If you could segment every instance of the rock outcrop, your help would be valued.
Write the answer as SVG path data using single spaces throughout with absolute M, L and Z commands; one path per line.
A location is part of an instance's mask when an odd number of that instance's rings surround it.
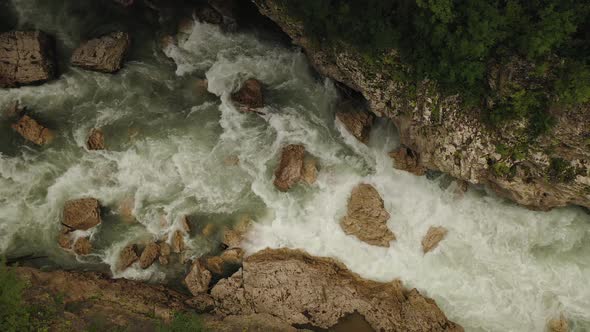
M 337 112 L 336 117 L 353 136 L 360 141 L 366 145 L 369 141 L 369 137 L 370 131 L 374 121 L 375 116 L 371 113 L 360 111 L 356 111 L 354 112 Z
M 197 259 L 193 263 L 187 276 L 185 277 L 184 282 L 191 294 L 196 295 L 207 292 L 212 278 L 212 274 L 201 261 Z
M 121 69 L 125 56 L 130 45 L 130 39 L 128 34 L 124 32 L 116 32 L 101 37 L 89 40 L 84 43 L 74 51 L 71 60 L 72 65 L 80 67 L 89 70 L 109 73 L 113 73 Z
M 269 314 L 292 325 L 309 325 L 326 329 L 336 324 L 340 318 L 356 311 L 365 318 L 375 331 L 464 331 L 460 326 L 450 321 L 438 307 L 434 301 L 421 295 L 416 289 L 406 290 L 399 281 L 384 283 L 365 280 L 348 270 L 344 265 L 330 258 L 313 257 L 300 250 L 280 249 L 266 249 L 246 258 L 242 269 L 229 278 L 221 280 L 211 291 L 216 303 L 215 313 L 225 316 L 231 315 Z
M 275 174 L 274 184 L 277 189 L 284 192 L 289 190 L 293 186 L 301 181 L 311 185 L 314 183 L 317 177 L 317 162 L 314 158 L 306 157 L 305 146 L 298 144 L 292 144 L 284 147 L 281 152 L 280 162 L 276 169 Z
M 55 78 L 56 70 L 54 55 L 54 44 L 53 39 L 44 33 L 39 31 L 13 31 L 0 34 L 0 88 L 15 87 L 26 85 L 42 83 Z
M 302 46 L 314 67 L 322 74 L 336 80 L 361 93 L 368 102 L 372 113 L 390 118 L 397 126 L 402 144 L 419 154 L 422 166 L 432 170 L 438 170 L 470 183 L 487 185 L 499 195 L 531 208 L 544 210 L 569 204 L 576 204 L 590 208 L 590 183 L 588 138 L 590 125 L 590 104 L 581 104 L 550 110 L 556 120 L 551 132 L 529 140 L 527 134 L 528 120 L 514 121 L 495 129 L 488 126 L 482 120 L 482 110 L 466 109 L 460 95 L 444 95 L 433 81 L 425 80 L 414 86 L 392 78 L 389 72 L 393 66 L 387 66 L 383 71 L 369 65 L 361 53 L 351 47 L 321 47 L 313 36 L 306 32 L 303 23 L 288 12 L 282 2 L 275 0 L 254 0 L 262 14 L 272 19 L 292 38 L 294 43 Z M 537 70 L 534 65 L 515 59 L 510 63 L 490 71 L 490 77 L 505 76 L 504 84 L 518 83 L 525 88 L 530 74 Z M 405 68 L 396 50 L 390 50 L 382 55 L 394 63 L 393 67 Z M 526 151 L 521 151 L 522 141 L 526 141 Z M 491 88 L 498 84 L 492 79 L 489 84 Z
M 37 145 L 41 146 L 50 143 L 54 137 L 54 133 L 49 129 L 40 124 L 34 119 L 27 115 L 23 115 L 19 121 L 11 125 L 12 129 L 14 130 L 27 140 Z
M 440 241 L 442 241 L 446 236 L 448 232 L 447 229 L 441 226 L 435 227 L 431 226 L 422 240 L 421 245 L 422 243 L 423 253 L 425 254 L 437 247 Z
M 384 207 L 384 203 L 376 189 L 371 184 L 360 184 L 353 188 L 348 204 L 346 216 L 341 220 L 340 225 L 346 234 L 355 236 L 360 240 L 372 245 L 388 247 L 391 240 L 395 240 L 395 234 L 386 226 L 390 216 Z
M 238 105 L 238 109 L 243 112 L 256 112 L 256 108 L 257 109 L 264 107 L 264 100 L 262 83 L 254 78 L 250 78 L 243 83 L 239 90 L 231 95 L 232 100 Z
M 95 198 L 80 198 L 82 199 L 69 200 L 64 204 L 63 215 L 63 224 L 71 229 L 80 230 L 87 230 L 101 223 L 100 208 L 100 203 Z
M 103 131 L 99 128 L 95 128 L 93 129 L 92 129 L 87 140 L 87 148 L 90 150 L 103 150 L 105 149 L 104 140 L 104 136 Z
M 400 147 L 392 152 L 388 155 L 394 160 L 394 167 L 398 169 L 404 170 L 418 176 L 421 176 L 426 174 L 427 169 L 421 165 L 420 160 L 419 154 L 406 147 Z

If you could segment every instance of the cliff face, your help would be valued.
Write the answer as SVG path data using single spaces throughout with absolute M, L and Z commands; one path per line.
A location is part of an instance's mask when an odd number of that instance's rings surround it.
M 484 123 L 480 110 L 466 110 L 459 95 L 446 96 L 440 93 L 435 82 L 425 80 L 419 83 L 415 89 L 402 82 L 391 77 L 389 70 L 372 66 L 353 47 L 322 47 L 311 41 L 313 36 L 306 35 L 303 24 L 293 17 L 275 0 L 254 0 L 262 14 L 271 18 L 292 38 L 293 42 L 304 49 L 315 68 L 322 74 L 345 84 L 363 94 L 375 115 L 389 117 L 398 127 L 402 144 L 417 152 L 421 164 L 431 170 L 438 170 L 474 184 L 485 184 L 500 195 L 530 208 L 545 210 L 570 204 L 590 207 L 590 178 L 587 167 L 590 160 L 590 118 L 586 115 L 590 110 L 590 105 L 579 105 L 567 108 L 548 110 L 557 121 L 550 132 L 533 139 L 527 137 L 527 121 L 514 121 L 499 128 L 492 128 Z M 511 64 L 502 68 L 489 68 L 495 78 L 489 82 L 491 88 L 500 90 L 511 83 L 519 83 L 525 86 L 533 79 L 528 75 L 535 67 L 515 58 Z M 386 56 L 394 61 L 398 58 L 394 49 Z M 404 67 L 397 61 L 396 66 Z

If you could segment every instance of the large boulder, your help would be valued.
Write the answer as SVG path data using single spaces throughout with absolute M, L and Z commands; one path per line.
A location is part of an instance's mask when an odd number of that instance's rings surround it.
M 395 240 L 395 234 L 388 228 L 386 223 L 390 216 L 384 207 L 384 203 L 377 190 L 371 184 L 359 184 L 353 189 L 348 202 L 347 212 L 346 216 L 342 219 L 340 225 L 346 234 L 355 236 L 360 240 L 373 245 L 388 247 L 391 240 Z
M 337 112 L 336 117 L 353 136 L 364 144 L 368 144 L 370 131 L 374 121 L 375 116 L 373 114 L 363 111 L 356 111 L 354 112 Z
M 145 269 L 152 265 L 155 260 L 159 257 L 160 253 L 160 245 L 152 242 L 147 245 L 144 249 L 139 259 L 140 263 L 140 268 Z
M 257 108 L 262 108 L 264 105 L 264 100 L 262 82 L 252 78 L 245 81 L 242 85 L 239 90 L 231 95 L 232 100 L 237 104 L 240 111 L 245 112 L 255 112 Z
M 295 145 L 293 144 L 285 146 L 282 150 L 280 162 L 275 172 L 275 177 L 274 184 L 280 191 L 287 191 L 301 179 L 304 163 L 305 149 L 303 145 Z
M 208 291 L 212 276 L 211 272 L 206 269 L 205 265 L 201 261 L 197 259 L 193 263 L 189 272 L 183 281 L 191 293 L 196 296 L 201 293 L 205 293 Z
M 103 131 L 99 128 L 93 128 L 91 131 L 89 136 L 87 140 L 87 148 L 90 150 L 103 150 L 105 149 L 104 140 L 104 136 Z
M 128 34 L 124 32 L 117 32 L 87 41 L 77 48 L 73 53 L 71 60 L 72 65 L 86 69 L 96 71 L 108 73 L 113 73 L 121 69 L 124 58 L 130 45 L 130 38 Z
M 446 236 L 448 232 L 447 229 L 441 226 L 435 227 L 433 226 L 428 229 L 427 233 L 424 237 L 421 242 L 424 254 L 425 254 L 437 247 L 440 241 L 442 241 Z
M 70 200 L 65 203 L 63 211 L 63 224 L 70 228 L 78 230 L 86 230 L 96 226 L 101 223 L 100 208 L 99 201 L 93 198 L 83 198 L 81 199 Z
M 25 85 L 42 83 L 55 78 L 56 68 L 54 57 L 54 42 L 49 36 L 42 32 L 38 31 L 12 31 L 0 34 L 0 88 L 14 87 Z
M 33 143 L 41 146 L 50 143 L 54 137 L 54 133 L 49 129 L 40 124 L 34 119 L 27 115 L 23 115 L 19 121 L 11 125 L 12 129 L 14 130 L 27 140 Z
M 395 168 L 409 172 L 418 176 L 421 176 L 426 174 L 427 169 L 421 164 L 419 154 L 411 149 L 402 146 L 395 150 L 389 153 L 389 155 L 394 161 L 394 166 Z
M 138 249 L 136 244 L 132 244 L 123 248 L 119 255 L 118 266 L 117 266 L 119 270 L 123 270 L 129 267 L 130 266 L 139 259 L 139 257 L 137 253 Z
M 291 325 L 312 325 L 319 328 L 327 329 L 335 325 L 339 320 L 355 311 L 362 315 L 375 331 L 406 331 L 421 332 L 464 331 L 460 326 L 448 320 L 432 299 L 424 297 L 416 290 L 405 289 L 400 281 L 382 283 L 363 279 L 350 271 L 342 264 L 332 259 L 312 256 L 300 250 L 282 249 L 266 249 L 244 259 L 243 268 L 228 279 L 223 279 L 214 286 L 211 292 L 216 304 L 215 313 L 222 316 L 234 315 L 269 314 Z

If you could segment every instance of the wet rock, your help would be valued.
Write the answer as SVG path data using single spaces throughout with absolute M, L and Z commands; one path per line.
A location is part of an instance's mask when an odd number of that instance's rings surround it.
M 231 248 L 231 249 L 224 250 L 220 256 L 220 257 L 226 265 L 227 264 L 238 265 L 242 263 L 244 255 L 244 251 L 240 248 Z
M 159 256 L 158 259 L 159 264 L 164 266 L 169 264 L 170 260 L 170 256 Z
M 314 184 L 317 179 L 317 163 L 316 159 L 312 158 L 305 158 L 304 161 L 302 173 L 302 180 L 308 184 L 309 185 L 310 185 Z
M 223 16 L 216 10 L 212 6 L 205 4 L 195 9 L 194 15 L 199 21 L 210 24 L 219 25 L 223 23 Z
M 77 239 L 72 248 L 75 253 L 79 255 L 86 255 L 90 254 L 92 250 L 92 246 L 90 240 L 86 237 L 82 237 Z
M 568 332 L 569 330 L 568 322 L 566 318 L 562 315 L 558 318 L 555 318 L 550 320 L 548 326 L 548 332 Z
M 205 261 L 205 265 L 206 269 L 213 273 L 213 274 L 222 275 L 224 270 L 224 263 L 223 259 L 219 256 L 215 256 L 211 257 L 208 257 Z
M 64 204 L 63 215 L 64 219 L 63 224 L 70 228 L 78 230 L 86 230 L 96 226 L 101 223 L 100 206 L 98 200 L 91 198 L 84 198 L 80 199 L 70 200 Z
M 239 248 L 244 235 L 248 230 L 252 224 L 252 220 L 247 216 L 241 218 L 232 228 L 226 227 L 223 228 L 222 238 L 222 242 L 228 249 L 235 248 Z
M 183 216 L 180 221 L 180 224 L 183 231 L 188 234 L 189 232 L 190 234 L 190 221 L 188 217 L 187 216 Z
M 58 236 L 58 243 L 61 248 L 66 249 L 71 249 L 72 244 L 71 242 L 70 231 L 67 227 L 63 227 L 60 232 Z
M 183 231 L 177 230 L 173 233 L 172 240 L 172 245 L 171 243 L 172 252 L 176 253 L 180 253 L 185 250 L 184 249 L 185 247 Z
M 55 69 L 56 67 L 53 53 L 54 45 L 52 38 L 40 31 L 13 31 L 0 34 L 0 88 L 15 87 L 26 85 L 42 83 L 55 78 Z
M 160 251 L 160 246 L 156 243 L 151 242 L 147 245 L 141 254 L 140 259 L 139 257 L 140 264 L 141 269 L 145 269 L 152 265 L 155 260 L 159 257 Z
M 53 140 L 54 136 L 53 132 L 49 129 L 40 124 L 35 120 L 27 115 L 23 115 L 17 123 L 11 125 L 12 129 L 14 130 L 27 140 L 40 146 L 50 143 Z
M 125 197 L 119 204 L 118 208 L 118 212 L 122 220 L 127 223 L 131 223 L 135 221 L 136 220 L 133 212 L 135 203 L 134 202 L 134 198 L 132 197 Z
M 169 244 L 165 242 L 161 242 L 159 245 L 160 252 L 160 256 L 170 256 L 171 252 L 171 248 Z
M 71 59 L 72 65 L 80 67 L 85 69 L 90 70 L 108 73 L 113 73 L 121 69 L 126 52 L 130 45 L 130 39 L 128 34 L 123 32 L 116 32 L 94 39 L 92 39 L 84 43 L 74 51 Z
M 231 155 L 224 158 L 223 163 L 224 165 L 229 167 L 232 166 L 237 166 L 239 163 L 239 157 L 236 155 Z
M 104 140 L 104 135 L 102 130 L 98 128 L 93 128 L 95 129 L 92 129 L 89 136 L 87 140 L 87 148 L 90 150 L 103 150 L 105 149 Z
M 351 134 L 360 141 L 365 144 L 367 144 L 369 140 L 369 134 L 375 118 L 373 114 L 366 112 L 357 111 L 355 112 L 337 112 L 336 116 L 338 119 Z
M 420 158 L 418 153 L 406 147 L 401 147 L 396 150 L 392 151 L 389 155 L 394 161 L 394 167 L 398 169 L 407 171 L 418 176 L 425 175 L 427 170 L 420 162 Z
M 305 149 L 303 145 L 292 145 L 294 144 L 285 146 L 282 150 L 280 162 L 275 172 L 275 177 L 274 184 L 279 190 L 284 192 L 287 191 L 301 179 L 304 163 Z
M 340 225 L 346 234 L 355 236 L 360 240 L 370 244 L 378 246 L 389 247 L 389 242 L 396 239 L 394 233 L 388 228 L 386 223 L 390 217 L 389 213 L 385 210 L 383 201 L 377 190 L 371 184 L 360 184 L 353 188 L 351 195 L 348 201 L 347 214 L 341 221 Z
M 127 268 L 133 264 L 133 263 L 139 259 L 139 257 L 137 253 L 138 250 L 137 245 L 134 244 L 124 247 L 119 256 L 119 260 L 118 265 L 119 270 L 123 270 Z
M 460 326 L 448 320 L 433 300 L 423 296 L 416 290 L 406 290 L 400 281 L 381 283 L 363 279 L 351 272 L 342 264 L 332 259 L 312 256 L 300 250 L 282 249 L 266 249 L 248 257 L 244 261 L 243 268 L 229 278 L 220 280 L 211 291 L 216 304 L 215 313 L 221 316 L 260 314 L 269 314 L 291 325 L 298 324 L 307 324 L 326 329 L 336 324 L 338 320 L 355 311 L 362 315 L 375 331 L 412 331 L 416 332 L 437 331 L 464 331 Z
M 212 278 L 211 272 L 207 270 L 205 266 L 201 261 L 197 259 L 193 263 L 189 272 L 183 281 L 191 293 L 196 296 L 201 293 L 206 293 Z
M 233 93 L 231 97 L 233 101 L 237 104 L 240 111 L 245 112 L 251 112 L 256 111 L 256 109 L 264 107 L 264 101 L 262 83 L 255 79 L 252 78 L 245 81 L 237 92 Z
M 194 309 L 198 313 L 207 313 L 213 310 L 215 305 L 214 300 L 212 296 L 206 293 L 200 293 L 185 301 L 186 305 Z
M 208 80 L 206 79 L 197 79 L 195 82 L 195 91 L 198 96 L 203 96 L 208 94 L 209 93 L 208 88 Z
M 216 228 L 215 224 L 209 223 L 204 226 L 201 232 L 201 234 L 205 237 L 210 237 L 215 233 L 216 229 Z
M 427 233 L 424 237 L 421 242 L 424 254 L 425 254 L 437 247 L 440 241 L 442 241 L 446 236 L 448 232 L 447 229 L 441 226 L 436 227 L 432 226 L 428 229 Z

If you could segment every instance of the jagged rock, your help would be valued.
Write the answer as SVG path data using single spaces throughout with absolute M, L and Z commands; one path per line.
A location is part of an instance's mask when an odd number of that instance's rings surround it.
M 252 223 L 251 219 L 247 217 L 242 217 L 232 228 L 224 227 L 222 235 L 222 242 L 228 249 L 235 248 L 239 248 L 244 235 L 250 227 Z
M 12 129 L 14 130 L 27 140 L 41 146 L 49 143 L 53 140 L 54 136 L 53 132 L 49 129 L 45 127 L 40 124 L 35 120 L 27 115 L 23 115 L 17 123 L 11 125 Z
M 0 88 L 15 87 L 25 85 L 42 83 L 52 79 L 55 77 L 54 43 L 52 39 L 44 33 L 39 31 L 12 31 L 0 34 Z
M 90 150 L 103 150 L 105 149 L 104 140 L 104 135 L 102 130 L 98 128 L 95 128 L 91 130 L 91 131 L 87 141 L 87 148 Z
M 64 217 L 63 224 L 70 228 L 78 230 L 86 230 L 96 226 L 101 223 L 100 208 L 100 203 L 95 198 L 80 198 L 82 199 L 69 200 L 64 204 L 63 215 Z
M 140 264 L 141 269 L 145 269 L 152 265 L 155 260 L 159 257 L 160 251 L 160 245 L 157 244 L 152 242 L 147 245 L 141 254 L 140 259 L 139 257 Z
M 199 313 L 205 313 L 210 312 L 214 309 L 215 305 L 213 297 L 209 294 L 205 293 L 200 293 L 185 301 L 186 305 L 194 309 Z
M 197 259 L 193 263 L 189 272 L 183 281 L 191 293 L 196 296 L 201 293 L 206 293 L 212 278 L 211 272 L 207 270 L 205 266 L 201 261 Z
M 236 265 L 241 264 L 244 256 L 244 251 L 240 248 L 229 248 L 222 252 L 220 256 L 224 263 L 229 264 Z
M 420 164 L 420 158 L 418 153 L 406 147 L 401 147 L 389 153 L 389 155 L 394 161 L 394 167 L 398 169 L 407 171 L 418 176 L 421 176 L 426 174 L 427 169 Z
M 223 259 L 219 256 L 215 256 L 211 257 L 208 257 L 205 261 L 205 265 L 206 269 L 213 273 L 213 274 L 222 275 L 224 270 L 224 263 Z
M 223 23 L 223 16 L 216 10 L 212 6 L 205 4 L 195 9 L 194 15 L 199 21 L 210 24 L 219 25 Z
M 237 92 L 233 93 L 231 97 L 233 101 L 237 104 L 240 111 L 245 112 L 255 112 L 257 108 L 262 108 L 264 105 L 264 100 L 262 84 L 261 82 L 252 78 L 245 81 Z
M 282 150 L 280 162 L 275 172 L 275 176 L 274 185 L 281 191 L 287 191 L 301 179 L 304 163 L 305 149 L 303 145 L 296 145 L 292 144 L 284 147 Z
M 171 252 L 171 248 L 169 244 L 165 242 L 161 242 L 159 245 L 160 251 L 160 256 L 170 256 Z
M 304 161 L 302 173 L 302 180 L 306 182 L 309 186 L 310 185 L 314 184 L 317 179 L 317 163 L 316 159 L 312 158 L 305 158 Z
M 92 246 L 89 239 L 86 237 L 82 237 L 77 239 L 72 248 L 75 253 L 79 255 L 86 255 L 90 254 L 92 250 Z
M 431 226 L 424 237 L 421 242 L 424 254 L 425 254 L 437 247 L 440 241 L 442 241 L 446 236 L 448 232 L 447 229 L 441 226 L 435 227 Z
M 389 242 L 396 239 L 394 233 L 388 228 L 386 223 L 390 217 L 389 213 L 385 210 L 383 201 L 377 190 L 371 184 L 360 184 L 353 188 L 351 195 L 348 201 L 347 214 L 339 223 L 346 234 L 355 236 L 360 240 L 373 245 L 389 247 Z
M 137 245 L 134 244 L 124 247 L 119 256 L 119 260 L 118 265 L 119 270 L 123 270 L 127 268 L 133 264 L 133 263 L 139 259 L 139 257 L 137 254 L 138 248 L 137 250 Z
M 66 227 L 62 227 L 62 228 L 58 236 L 58 243 L 61 248 L 66 249 L 71 249 L 72 244 L 71 242 L 70 231 L 71 230 Z
M 568 332 L 569 330 L 568 322 L 566 318 L 562 315 L 558 318 L 555 318 L 550 320 L 548 326 L 548 332 Z
M 177 230 L 173 233 L 172 239 L 172 243 L 171 248 L 172 248 L 172 252 L 176 253 L 180 253 L 185 250 L 184 249 L 185 247 L 183 231 Z
M 338 119 L 351 134 L 360 141 L 365 144 L 367 144 L 369 140 L 369 134 L 375 118 L 373 114 L 367 112 L 359 111 L 353 112 L 337 112 L 336 116 Z
M 72 65 L 80 67 L 85 69 L 90 70 L 108 73 L 113 73 L 121 69 L 126 52 L 130 45 L 130 39 L 128 34 L 123 32 L 116 32 L 94 39 L 92 39 L 84 43 L 74 51 L 71 59 Z
M 188 217 L 187 216 L 183 216 L 180 221 L 181 227 L 184 232 L 188 234 L 189 232 L 190 234 L 190 222 Z
M 212 289 L 211 294 L 215 298 L 216 308 L 215 313 L 224 316 L 231 315 L 270 314 L 291 325 L 303 325 L 308 324 L 327 330 L 343 317 L 355 311 L 362 315 L 375 331 L 412 331 L 416 332 L 437 331 L 464 331 L 460 326 L 448 320 L 433 300 L 422 296 L 417 290 L 406 290 L 399 281 L 381 283 L 363 279 L 351 272 L 342 264 L 332 259 L 311 256 L 301 250 L 281 249 L 266 249 L 248 257 L 244 261 L 242 269 L 229 278 L 220 280 Z

